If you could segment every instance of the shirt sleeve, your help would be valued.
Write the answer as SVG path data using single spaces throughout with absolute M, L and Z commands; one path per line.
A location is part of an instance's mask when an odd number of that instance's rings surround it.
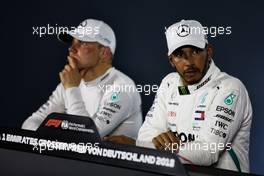
M 231 89 L 224 90 L 218 90 L 217 94 L 209 106 L 209 109 L 205 113 L 205 120 L 199 132 L 199 137 L 194 141 L 185 143 L 181 146 L 178 154 L 180 158 L 183 163 L 190 163 L 200 165 L 210 165 L 216 163 L 224 150 L 231 147 L 233 138 L 237 133 L 242 125 L 247 125 L 250 121 L 252 113 L 251 106 L 246 90 L 244 89 L 235 90 Z
M 100 103 L 97 113 L 95 114 L 94 121 L 98 129 L 100 136 L 102 137 L 109 134 L 110 133 L 116 128 L 125 120 L 131 116 L 134 112 L 134 101 L 131 95 L 130 96 L 128 92 L 122 92 L 108 91 L 110 92 L 105 92 L 105 93 Z
M 55 90 L 49 98 L 50 99 L 35 112 L 28 118 L 26 119 L 22 125 L 22 129 L 33 130 L 35 131 L 49 114 L 53 112 L 57 112 L 60 113 L 65 112 L 65 105 L 64 100 L 62 94 L 64 88 L 63 88 L 62 84 L 59 84 Z
M 67 113 L 70 114 L 76 115 L 87 116 L 93 118 L 94 121 L 96 125 L 100 135 L 102 137 L 108 134 L 114 130 L 118 125 L 129 117 L 133 112 L 133 101 L 132 96 L 129 96 L 129 93 L 125 92 L 120 92 L 106 91 L 103 96 L 97 111 L 95 115 L 92 117 L 91 116 L 86 109 L 85 106 L 81 92 L 79 87 L 72 87 L 74 88 L 70 88 L 66 89 L 66 97 L 68 105 Z
M 166 81 L 162 81 L 162 82 L 159 89 L 158 90 L 153 103 L 150 109 L 147 114 L 144 122 L 142 126 L 139 131 L 138 136 L 136 143 L 137 146 L 139 146 L 151 148 L 155 148 L 154 144 L 152 143 L 152 139 L 162 133 L 167 131 L 166 108 L 164 92 L 166 92 L 167 85 Z
M 85 104 L 83 98 L 81 94 L 81 91 L 79 87 L 70 87 L 72 88 L 68 88 L 65 90 L 65 94 L 67 102 L 67 112 L 68 114 L 84 116 L 90 116 L 90 115 L 86 109 Z

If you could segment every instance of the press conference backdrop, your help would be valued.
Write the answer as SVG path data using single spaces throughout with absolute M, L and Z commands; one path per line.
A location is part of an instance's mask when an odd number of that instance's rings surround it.
M 199 21 L 205 26 L 210 27 L 209 42 L 214 45 L 214 54 L 213 58 L 218 66 L 224 71 L 240 79 L 247 87 L 252 103 L 254 113 L 251 134 L 250 149 L 251 173 L 264 174 L 263 162 L 264 163 L 262 128 L 264 111 L 262 107 L 264 97 L 263 68 L 263 22 L 264 14 L 261 2 L 255 3 L 251 2 L 227 1 L 183 1 L 175 0 L 145 1 L 120 0 L 112 1 L 103 0 L 99 1 L 84 0 L 68 1 L 29 1 L 23 2 L 11 0 L 1 6 L 1 67 L 0 71 L 1 81 L 1 111 L 0 126 L 19 127 L 28 116 L 47 100 L 49 96 L 59 82 L 58 72 L 63 69 L 66 59 L 68 45 L 58 42 L 56 35 L 37 35 L 34 31 L 37 27 L 76 26 L 83 20 L 87 18 L 101 19 L 110 25 L 115 31 L 117 39 L 117 47 L 114 59 L 115 67 L 130 76 L 139 85 L 158 85 L 164 76 L 173 71 L 168 62 L 166 55 L 167 50 L 164 32 L 166 27 L 182 19 L 194 19 Z M 144 116 L 152 103 L 155 93 L 149 93 L 147 88 L 142 95 L 143 109 Z M 214 29 L 221 26 L 225 28 L 223 34 L 216 34 Z M 228 26 L 230 31 L 226 30 Z

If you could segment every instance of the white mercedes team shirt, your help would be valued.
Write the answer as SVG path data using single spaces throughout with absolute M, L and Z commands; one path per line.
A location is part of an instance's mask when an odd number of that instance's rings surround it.
M 209 69 L 206 74 L 200 82 L 194 85 L 187 86 L 183 86 L 181 79 L 178 73 L 171 73 L 164 78 L 160 86 L 153 104 L 147 115 L 143 124 L 139 131 L 137 142 L 137 146 L 150 147 L 155 148 L 152 142 L 153 138 L 170 129 L 174 134 L 178 136 L 183 143 L 178 153 L 179 157 L 183 163 L 189 163 L 199 165 L 213 165 L 218 168 L 233 170 L 238 170 L 232 157 L 229 150 L 232 149 L 238 159 L 238 164 L 243 172 L 249 172 L 249 146 L 250 132 L 252 117 L 252 109 L 250 100 L 246 89 L 241 81 L 225 73 L 220 71 L 212 61 Z
M 42 106 L 25 121 L 22 126 L 23 129 L 36 130 L 47 116 L 48 115 L 53 112 L 64 113 L 91 117 L 94 121 L 98 129 L 100 136 L 102 137 L 106 135 L 126 135 L 133 138 L 136 138 L 139 129 L 142 124 L 141 101 L 140 95 L 136 90 L 134 82 L 126 75 L 112 67 L 113 68 L 108 69 L 106 73 L 92 81 L 86 82 L 82 80 L 79 87 L 73 87 L 65 90 L 62 84 L 60 83 L 47 102 L 47 103 Z

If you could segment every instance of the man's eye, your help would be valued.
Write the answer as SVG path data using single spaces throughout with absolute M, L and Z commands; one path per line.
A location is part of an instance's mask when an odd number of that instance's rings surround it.
M 86 43 L 88 42 L 80 41 L 79 40 L 79 44 L 84 45 L 88 44 Z
M 173 54 L 175 55 L 174 56 L 179 58 L 183 57 L 183 53 L 181 52 L 177 52 Z
M 183 57 L 183 54 L 182 53 L 178 54 L 175 56 L 179 58 Z
M 196 55 L 200 53 L 200 50 L 196 49 L 193 50 L 193 55 Z
M 193 51 L 194 56 L 196 54 L 200 54 L 203 50 L 204 49 L 194 48 Z

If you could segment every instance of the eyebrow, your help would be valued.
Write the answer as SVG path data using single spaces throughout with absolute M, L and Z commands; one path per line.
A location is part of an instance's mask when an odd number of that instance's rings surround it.
M 186 48 L 189 48 L 193 50 L 198 50 L 203 51 L 204 49 L 199 48 L 195 46 L 185 46 L 187 47 L 182 47 L 175 50 L 174 52 L 176 52 L 185 51 L 182 49 Z

